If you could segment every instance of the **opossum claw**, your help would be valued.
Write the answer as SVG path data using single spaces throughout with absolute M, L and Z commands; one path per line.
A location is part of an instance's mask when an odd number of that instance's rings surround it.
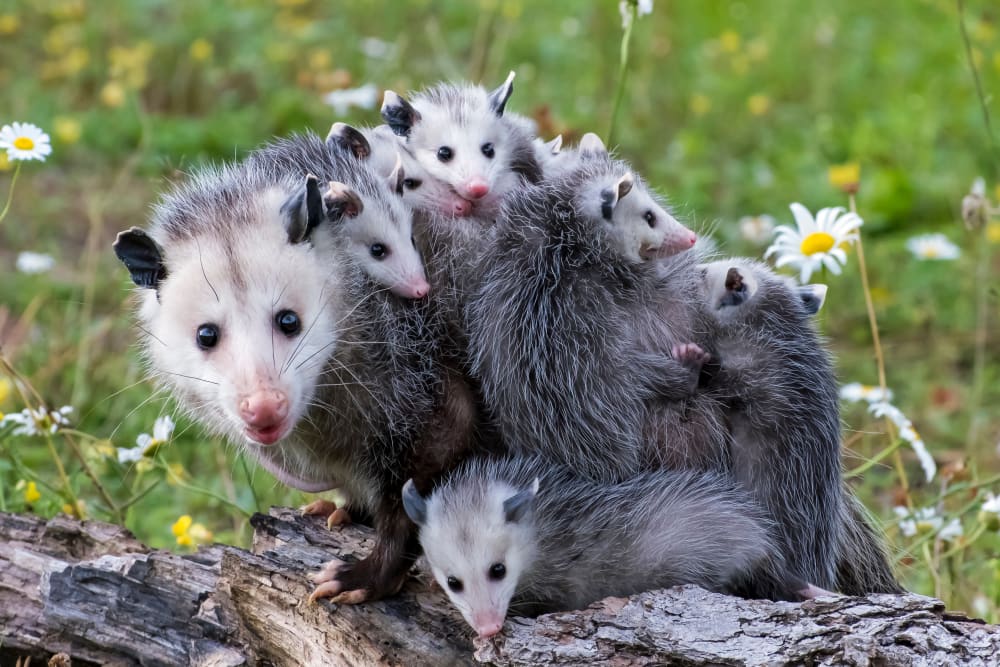
M 338 508 L 328 515 L 326 524 L 328 529 L 332 530 L 335 527 L 340 527 L 344 525 L 350 524 L 352 520 L 348 512 L 342 508 Z
M 314 516 L 318 515 L 327 516 L 331 514 L 338 509 L 337 505 L 331 501 L 323 499 L 318 499 L 298 508 L 303 516 Z
M 368 600 L 369 596 L 369 592 L 363 589 L 353 590 L 343 592 L 331 599 L 331 602 L 337 604 L 359 604 Z

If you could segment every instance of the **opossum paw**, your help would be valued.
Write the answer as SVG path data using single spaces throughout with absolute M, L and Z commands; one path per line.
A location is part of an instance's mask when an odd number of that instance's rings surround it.
M 328 529 L 339 527 L 352 522 L 350 514 L 343 508 L 339 508 L 334 502 L 320 499 L 312 502 L 300 508 L 303 515 L 311 515 L 327 516 L 326 524 Z
M 333 560 L 323 565 L 320 571 L 309 577 L 317 586 L 309 598 L 310 602 L 323 598 L 331 598 L 332 602 L 339 604 L 356 604 L 385 597 L 397 593 L 406 580 L 407 570 L 395 574 L 378 570 L 376 564 L 368 559 L 350 563 L 338 560 Z
M 811 584 L 807 584 L 804 588 L 799 589 L 797 592 L 804 600 L 809 600 L 821 597 L 839 597 L 842 595 Z
M 711 354 L 708 353 L 695 343 L 684 343 L 674 345 L 672 349 L 672 356 L 679 362 L 694 369 L 698 370 L 711 359 Z

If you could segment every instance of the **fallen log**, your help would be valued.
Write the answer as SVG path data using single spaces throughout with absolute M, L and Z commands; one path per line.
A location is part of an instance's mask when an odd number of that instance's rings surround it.
M 66 653 L 75 665 L 386 665 L 719 665 L 765 664 L 868 665 L 996 665 L 1000 659 L 1000 629 L 945 610 L 941 601 L 916 595 L 824 598 L 801 604 L 736 599 L 690 586 L 601 601 L 582 611 L 508 620 L 503 633 L 493 640 L 477 640 L 445 598 L 419 570 L 397 597 L 359 606 L 308 603 L 309 573 L 329 558 L 361 559 L 372 546 L 371 530 L 356 525 L 329 532 L 318 518 L 300 516 L 295 510 L 277 509 L 251 519 L 255 530 L 251 551 L 217 545 L 186 555 L 148 549 L 122 528 L 96 522 L 0 514 L 0 665 L 28 655 L 42 664 L 54 653 Z

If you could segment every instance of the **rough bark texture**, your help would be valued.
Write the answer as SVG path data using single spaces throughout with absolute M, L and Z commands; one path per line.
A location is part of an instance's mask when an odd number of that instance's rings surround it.
M 275 509 L 270 516 L 256 515 L 253 551 L 214 546 L 186 556 L 148 549 L 121 528 L 101 523 L 0 514 L 0 664 L 13 664 L 16 657 L 33 656 L 39 665 L 53 653 L 67 652 L 75 665 L 315 665 L 370 664 L 407 666 L 463 664 L 526 665 L 721 665 L 764 664 L 867 665 L 1000 665 L 1000 628 L 946 612 L 939 601 L 915 595 L 827 598 L 801 604 L 741 600 L 686 587 L 604 600 L 583 611 L 509 620 L 499 640 L 478 642 L 441 594 L 416 577 L 395 598 L 355 607 L 305 602 L 311 587 L 306 575 L 331 557 L 362 558 L 371 546 L 371 531 L 357 526 L 329 532 L 318 518 L 303 518 L 295 510 Z

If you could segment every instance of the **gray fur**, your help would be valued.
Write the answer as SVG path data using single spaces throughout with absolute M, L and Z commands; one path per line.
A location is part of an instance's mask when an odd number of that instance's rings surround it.
M 521 454 L 540 453 L 593 479 L 614 480 L 635 473 L 649 458 L 659 462 L 662 445 L 678 429 L 691 435 L 690 453 L 666 458 L 687 463 L 698 458 L 699 467 L 719 467 L 725 454 L 725 428 L 714 405 L 696 410 L 678 400 L 705 401 L 693 393 L 698 372 L 669 357 L 673 344 L 690 340 L 691 332 L 700 330 L 700 284 L 695 269 L 696 257 L 689 251 L 656 263 L 625 258 L 601 213 L 600 190 L 630 172 L 629 165 L 596 152 L 577 155 L 576 167 L 538 185 L 525 187 L 510 196 L 495 235 L 478 268 L 478 286 L 466 305 L 471 369 L 482 383 L 484 395 L 509 448 Z M 648 192 L 642 180 L 635 176 L 633 190 Z
M 897 585 L 870 529 L 866 526 L 841 482 L 839 400 L 831 360 L 809 317 L 816 309 L 815 290 L 804 292 L 773 273 L 766 265 L 743 259 L 716 261 L 704 267 L 708 307 L 715 317 L 714 343 L 721 367 L 706 390 L 726 404 L 732 436 L 733 473 L 775 519 L 789 570 L 802 580 L 821 587 L 852 593 L 882 592 Z M 869 570 L 853 573 L 858 581 L 850 582 L 837 571 L 844 566 Z
M 771 525 L 749 495 L 720 474 L 668 471 L 647 471 L 612 485 L 595 483 L 542 459 L 471 460 L 448 478 L 427 498 L 420 536 L 428 562 L 440 584 L 473 624 L 472 614 L 464 605 L 492 604 L 499 607 L 500 617 L 508 610 L 503 596 L 513 594 L 510 609 L 523 614 L 578 609 L 597 599 L 683 584 L 696 584 L 714 591 L 731 593 L 742 588 L 744 582 L 758 568 L 780 569 L 780 556 L 768 537 Z M 531 507 L 512 520 L 506 513 L 506 499 L 530 497 Z M 505 565 L 507 573 L 504 581 L 490 581 L 487 572 L 497 562 Z M 462 581 L 463 591 L 456 595 L 446 582 L 450 575 Z M 485 587 L 490 595 L 479 595 Z

